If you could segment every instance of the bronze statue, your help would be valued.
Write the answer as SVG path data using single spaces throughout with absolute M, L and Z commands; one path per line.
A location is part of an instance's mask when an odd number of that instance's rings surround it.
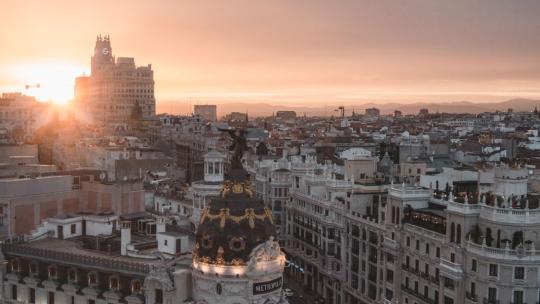
M 223 132 L 227 132 L 233 140 L 233 142 L 229 148 L 229 150 L 234 152 L 231 162 L 231 169 L 243 169 L 242 162 L 242 158 L 244 153 L 248 148 L 246 141 L 245 135 L 247 130 L 241 129 L 218 129 Z

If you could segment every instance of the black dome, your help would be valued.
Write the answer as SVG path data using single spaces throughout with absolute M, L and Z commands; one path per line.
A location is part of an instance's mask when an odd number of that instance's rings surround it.
M 234 265 L 243 265 L 247 263 L 252 249 L 270 239 L 270 237 L 276 238 L 276 229 L 273 223 L 271 211 L 265 207 L 262 201 L 253 197 L 254 193 L 250 186 L 247 172 L 243 169 L 231 170 L 228 180 L 224 184 L 219 197 L 212 200 L 202 212 L 200 222 L 197 230 L 195 247 L 193 251 L 194 259 L 208 263 Z

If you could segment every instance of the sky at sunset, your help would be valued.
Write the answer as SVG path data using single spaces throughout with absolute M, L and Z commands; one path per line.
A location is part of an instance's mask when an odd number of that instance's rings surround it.
M 439 101 L 467 100 L 480 102 L 503 100 L 509 97 L 540 98 L 540 1 L 351 1 L 253 1 L 179 1 L 99 1 L 12 1 L 0 0 L 2 15 L 0 22 L 0 91 L 25 91 L 24 84 L 41 83 L 42 88 L 28 90 L 41 98 L 69 99 L 73 96 L 73 77 L 88 72 L 96 35 L 110 35 L 113 55 L 135 57 L 137 65 L 153 64 L 156 84 L 156 99 L 196 103 L 236 101 L 307 105 L 335 103 Z

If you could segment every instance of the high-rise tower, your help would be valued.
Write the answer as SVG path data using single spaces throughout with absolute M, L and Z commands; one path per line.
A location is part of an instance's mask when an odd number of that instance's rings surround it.
M 146 120 L 151 119 L 155 116 L 155 105 L 153 71 L 150 65 L 136 67 L 134 58 L 126 57 L 114 58 L 109 36 L 98 36 L 95 43 L 94 53 L 91 59 L 91 76 L 79 78 L 75 88 L 76 103 L 89 117 L 93 123 L 125 123 L 131 119 L 134 107 L 140 108 L 140 119 Z
M 100 34 L 96 40 L 94 51 L 94 53 L 91 59 L 91 70 L 92 76 L 107 68 L 114 66 L 115 60 L 112 54 L 112 50 L 109 36 L 108 35 L 102 38 Z

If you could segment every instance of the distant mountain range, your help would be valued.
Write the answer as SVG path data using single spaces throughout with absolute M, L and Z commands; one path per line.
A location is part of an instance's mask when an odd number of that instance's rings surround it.
M 462 101 L 439 103 L 414 103 L 410 104 L 392 103 L 362 103 L 345 105 L 346 115 L 350 115 L 353 107 L 357 113 L 362 114 L 364 113 L 363 109 L 374 107 L 380 109 L 382 114 L 390 114 L 399 109 L 404 114 L 417 114 L 419 110 L 424 108 L 428 109 L 430 113 L 440 112 L 453 113 L 473 113 L 475 114 L 484 112 L 505 111 L 511 108 L 515 111 L 532 111 L 536 107 L 540 107 L 540 100 L 535 100 L 518 98 L 500 102 L 478 103 L 466 101 Z M 297 115 L 318 116 L 328 116 L 332 115 L 336 116 L 340 113 L 335 111 L 339 105 L 333 105 L 313 107 L 301 106 L 292 106 L 263 103 L 217 103 L 218 118 L 230 112 L 246 112 L 252 117 L 269 116 L 278 111 L 296 111 Z M 157 101 L 157 113 L 182 114 L 190 114 L 193 110 L 188 103 L 177 101 Z

